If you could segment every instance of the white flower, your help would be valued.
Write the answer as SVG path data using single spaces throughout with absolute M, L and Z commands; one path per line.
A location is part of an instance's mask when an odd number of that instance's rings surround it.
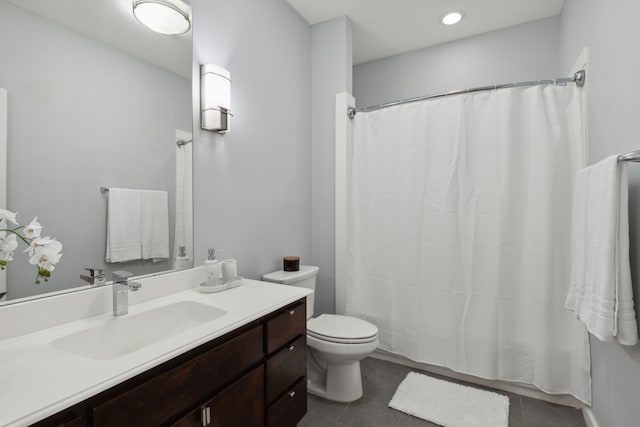
M 25 251 L 29 253 L 30 258 L 29 263 L 34 265 L 38 265 L 39 267 L 49 271 L 53 271 L 54 267 L 59 261 L 61 257 L 62 244 L 58 241 L 49 237 L 36 237 Z
M 25 227 L 24 231 L 25 237 L 31 239 L 39 237 L 41 233 L 42 227 L 38 221 L 37 223 L 37 217 L 35 217 L 28 226 Z
M 59 261 L 62 255 L 61 253 L 49 254 L 42 253 L 40 254 L 36 254 L 30 258 L 29 263 L 34 265 L 38 265 L 38 267 L 46 270 L 50 272 L 54 270 L 55 266 Z
M 5 235 L 7 234 L 3 230 L 0 234 L 0 261 L 4 261 L 8 262 L 13 260 L 13 254 L 18 245 L 17 236 L 14 234 Z
M 16 221 L 16 216 L 17 214 L 4 209 L 0 209 L 0 221 L 4 219 L 5 220 L 14 223 L 15 225 L 19 225 Z

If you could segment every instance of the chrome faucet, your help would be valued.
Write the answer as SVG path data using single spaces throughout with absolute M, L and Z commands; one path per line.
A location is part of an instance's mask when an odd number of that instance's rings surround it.
M 132 276 L 132 273 L 125 271 L 115 271 L 113 274 L 113 315 L 118 316 L 123 315 L 128 313 L 128 297 L 129 291 L 138 291 L 142 285 L 140 283 L 128 281 L 128 278 Z
M 97 268 L 84 268 L 89 271 L 89 276 L 85 275 L 80 275 L 80 278 L 85 281 L 92 285 L 97 286 L 101 286 L 106 284 L 106 275 L 103 269 Z

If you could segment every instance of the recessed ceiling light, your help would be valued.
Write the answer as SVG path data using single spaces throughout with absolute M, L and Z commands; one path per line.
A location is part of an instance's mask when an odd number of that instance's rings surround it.
M 456 10 L 458 11 L 453 11 L 448 13 L 444 15 L 440 18 L 440 22 L 445 25 L 452 25 L 456 24 L 461 21 L 464 17 L 464 12 L 460 10 Z
M 189 14 L 170 1 L 162 0 L 137 0 L 133 2 L 133 11 L 134 15 L 138 21 L 150 29 L 160 34 L 171 35 L 183 34 L 191 29 L 191 23 L 189 18 Z

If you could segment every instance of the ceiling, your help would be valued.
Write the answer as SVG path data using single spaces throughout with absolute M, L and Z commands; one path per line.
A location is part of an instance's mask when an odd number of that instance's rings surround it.
M 67 27 L 138 57 L 189 79 L 192 77 L 192 31 L 176 36 L 167 36 L 155 33 L 142 25 L 133 17 L 131 0 L 6 0 L 17 6 L 32 12 L 47 19 Z M 182 2 L 190 5 L 190 0 Z
M 466 37 L 526 22 L 557 15 L 561 12 L 565 0 L 286 0 L 311 25 L 342 16 L 348 16 L 353 24 L 353 62 L 357 64 Z M 440 25 L 439 18 L 446 13 L 455 9 L 464 11 L 466 15 L 462 22 L 453 26 Z
M 353 24 L 353 62 L 357 64 L 518 24 L 559 14 L 565 0 L 286 0 L 311 25 L 340 16 L 348 16 Z M 120 49 L 190 79 L 192 68 L 192 32 L 177 36 L 166 36 L 154 33 L 137 22 L 133 16 L 131 9 L 132 0 L 7 0 L 15 5 Z M 462 22 L 453 26 L 443 26 L 438 20 L 443 14 L 454 9 L 464 10 L 466 16 Z M 191 0 L 182 0 L 189 5 Z

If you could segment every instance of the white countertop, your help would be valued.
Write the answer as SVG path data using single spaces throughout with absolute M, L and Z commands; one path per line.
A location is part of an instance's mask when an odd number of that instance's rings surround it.
M 86 399 L 192 349 L 310 294 L 307 289 L 245 279 L 241 286 L 218 293 L 202 293 L 193 288 L 130 306 L 128 316 L 180 301 L 195 301 L 225 310 L 226 314 L 175 336 L 169 337 L 143 348 L 113 359 L 95 360 L 76 355 L 53 347 L 50 343 L 63 336 L 98 325 L 113 316 L 111 312 L 79 320 L 7 339 L 0 340 L 0 426 L 25 426 L 45 418 Z M 151 285 L 148 279 L 139 293 Z

